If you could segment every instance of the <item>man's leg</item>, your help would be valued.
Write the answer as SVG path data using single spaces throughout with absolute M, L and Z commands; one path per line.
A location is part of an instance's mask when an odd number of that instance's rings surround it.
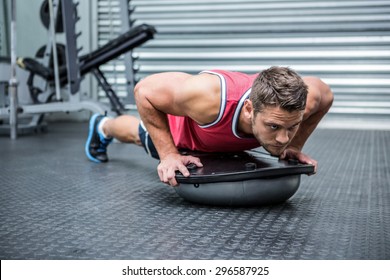
M 139 128 L 140 120 L 136 117 L 128 115 L 123 115 L 112 119 L 108 118 L 107 119 L 102 127 L 103 132 L 107 138 L 114 138 L 121 142 L 125 143 L 129 143 L 136 144 L 142 146 L 139 136 Z
M 98 162 L 108 162 L 107 151 L 107 146 L 111 143 L 113 138 L 115 138 L 121 142 L 128 143 L 133 143 L 138 145 L 142 145 L 138 134 L 139 120 L 133 116 L 125 115 L 112 119 L 108 117 L 96 114 L 91 117 L 89 125 L 89 133 L 87 141 L 85 145 L 85 151 L 87 156 L 91 161 Z

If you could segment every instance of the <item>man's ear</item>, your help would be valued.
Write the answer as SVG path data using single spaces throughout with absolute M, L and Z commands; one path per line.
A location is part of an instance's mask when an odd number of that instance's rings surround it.
M 253 110 L 253 106 L 252 102 L 248 99 L 247 98 L 244 102 L 243 109 L 244 117 L 247 119 L 251 119 L 252 117 Z

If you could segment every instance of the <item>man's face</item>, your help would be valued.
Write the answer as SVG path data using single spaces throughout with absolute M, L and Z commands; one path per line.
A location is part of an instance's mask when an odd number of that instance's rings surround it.
M 302 120 L 304 111 L 297 111 L 289 112 L 284 110 L 279 107 L 267 106 L 254 117 L 252 112 L 252 130 L 255 137 L 263 147 L 266 150 L 272 155 L 279 156 L 286 148 L 290 143 L 297 131 Z

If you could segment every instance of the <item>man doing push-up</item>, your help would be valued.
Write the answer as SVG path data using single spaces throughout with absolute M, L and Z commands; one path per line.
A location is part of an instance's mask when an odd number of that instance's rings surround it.
M 161 160 L 157 169 L 161 181 L 176 187 L 175 171 L 180 171 L 185 177 L 190 174 L 186 166 L 192 163 L 199 167 L 203 166 L 198 157 L 180 154 L 179 149 L 185 149 L 206 152 L 236 152 L 255 148 L 261 146 L 272 155 L 285 159 L 296 159 L 302 163 L 313 164 L 317 170 L 317 162 L 302 151 L 304 144 L 332 105 L 333 95 L 328 85 L 316 77 L 301 77 L 290 68 L 275 66 L 253 75 L 221 70 L 204 71 L 196 75 L 174 72 L 155 74 L 145 78 L 136 85 L 134 92 L 137 106 L 141 120 L 133 116 L 127 115 L 111 118 L 96 114 L 90 120 L 89 133 L 85 148 L 86 154 L 89 159 L 96 162 L 108 162 L 107 147 L 113 138 L 126 143 L 132 143 L 143 146 L 150 155 Z

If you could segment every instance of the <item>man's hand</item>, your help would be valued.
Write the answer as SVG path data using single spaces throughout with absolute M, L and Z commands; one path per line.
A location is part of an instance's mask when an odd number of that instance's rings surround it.
M 293 159 L 297 160 L 301 163 L 314 165 L 314 175 L 317 171 L 317 165 L 318 165 L 317 161 L 316 161 L 300 151 L 300 150 L 295 148 L 289 147 L 284 150 L 280 156 L 280 159 L 284 159 L 288 160 L 289 159 Z
M 178 154 L 171 153 L 164 157 L 161 161 L 157 168 L 158 174 L 161 181 L 171 186 L 177 186 L 178 184 L 175 177 L 175 171 L 179 171 L 184 175 L 182 176 L 188 177 L 190 174 L 186 166 L 193 162 L 197 167 L 201 167 L 204 165 L 200 161 L 200 159 L 196 157 L 190 156 L 185 156 Z

